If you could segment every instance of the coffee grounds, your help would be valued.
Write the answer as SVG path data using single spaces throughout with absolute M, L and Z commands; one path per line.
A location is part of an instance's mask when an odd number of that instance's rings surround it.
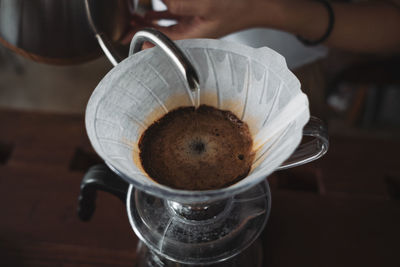
M 157 182 L 177 189 L 194 190 L 206 190 L 222 188 L 233 184 L 247 176 L 250 170 L 254 157 L 252 150 L 252 139 L 248 126 L 229 111 L 224 111 L 202 104 L 197 110 L 192 107 L 182 107 L 171 111 L 155 122 L 143 133 L 139 141 L 140 157 L 143 168 L 151 178 Z

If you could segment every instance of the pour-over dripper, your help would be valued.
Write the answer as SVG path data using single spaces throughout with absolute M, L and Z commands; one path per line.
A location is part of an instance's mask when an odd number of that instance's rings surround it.
M 209 263 L 228 258 L 250 244 L 262 229 L 268 216 L 270 201 L 267 182 L 260 184 L 269 174 L 277 169 L 297 165 L 319 157 L 325 153 L 328 143 L 318 121 L 311 121 L 310 135 L 319 137 L 311 143 L 304 145 L 288 164 L 280 166 L 293 152 L 301 141 L 303 127 L 309 119 L 308 102 L 306 96 L 301 92 L 299 82 L 287 68 L 283 57 L 268 48 L 255 49 L 237 44 L 214 40 L 199 39 L 179 41 L 177 45 L 190 60 L 198 74 L 200 92 L 192 90 L 187 81 L 168 54 L 158 47 L 136 53 L 119 64 L 105 76 L 93 93 L 87 106 L 86 119 L 87 132 L 94 148 L 112 170 L 131 184 L 127 199 L 128 212 L 131 223 L 137 235 L 158 254 L 175 261 L 189 263 Z M 238 183 L 222 189 L 201 191 L 178 190 L 157 183 L 147 176 L 140 164 L 137 144 L 142 133 L 151 123 L 169 111 L 182 106 L 193 106 L 197 103 L 205 104 L 230 111 L 249 125 L 254 140 L 255 160 L 250 174 Z M 216 253 L 210 256 L 213 247 L 226 247 L 223 251 L 215 249 Z M 236 213 L 233 225 L 223 229 L 233 218 Z M 235 244 L 230 252 L 226 244 Z M 178 250 L 184 246 L 188 249 Z M 208 228 L 203 225 L 213 225 Z
M 103 79 L 92 94 L 86 110 L 86 128 L 93 147 L 106 163 L 126 180 L 143 191 L 179 201 L 192 202 L 202 202 L 239 193 L 257 184 L 274 171 L 290 156 L 299 144 L 302 137 L 302 129 L 309 119 L 308 103 L 307 98 L 300 90 L 300 84 L 296 78 L 287 68 L 283 57 L 268 48 L 253 49 L 242 45 L 215 40 L 206 40 L 185 40 L 176 42 L 196 68 L 200 81 L 200 94 L 191 91 L 185 79 L 178 71 L 175 65 L 163 51 L 157 47 L 139 52 L 127 58 L 110 71 Z M 139 151 L 137 144 L 142 133 L 152 122 L 171 110 L 183 106 L 192 106 L 197 102 L 196 97 L 200 97 L 200 103 L 231 111 L 247 123 L 253 136 L 256 155 L 252 170 L 248 176 L 234 185 L 219 190 L 195 191 L 178 190 L 153 182 L 142 169 L 138 155 Z M 324 146 L 324 142 L 319 142 L 320 148 Z

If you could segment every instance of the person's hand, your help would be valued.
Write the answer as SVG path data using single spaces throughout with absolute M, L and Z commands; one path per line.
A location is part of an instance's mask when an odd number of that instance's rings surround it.
M 258 26 L 272 18 L 272 10 L 268 7 L 276 0 L 163 0 L 169 10 L 160 12 L 154 11 L 147 12 L 144 18 L 137 16 L 132 20 L 131 27 L 129 31 L 120 43 L 128 44 L 135 32 L 144 27 L 152 27 L 158 29 L 170 38 L 174 40 L 193 38 L 218 38 L 233 32 L 252 27 Z M 162 19 L 169 19 L 176 20 L 177 24 L 167 27 L 158 26 L 157 21 Z M 144 48 L 149 47 L 145 43 Z
M 272 1 L 258 0 L 163 0 L 169 11 L 158 12 L 152 11 L 146 14 L 145 19 L 149 21 L 156 21 L 162 19 L 174 19 L 178 24 L 167 27 L 163 27 L 156 25 L 153 26 L 167 35 L 172 39 L 203 38 L 218 38 L 233 32 L 257 26 L 268 11 L 264 9 L 267 2 Z
M 132 38 L 137 31 L 144 28 L 149 27 L 153 27 L 153 29 L 155 25 L 152 22 L 147 20 L 139 15 L 133 14 L 130 19 L 128 30 L 124 33 L 119 41 L 119 43 L 123 45 L 127 45 L 131 42 Z M 144 43 L 148 46 L 148 44 Z

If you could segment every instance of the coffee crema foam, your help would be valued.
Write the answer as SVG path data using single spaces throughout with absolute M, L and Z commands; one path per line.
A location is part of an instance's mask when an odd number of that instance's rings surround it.
M 250 170 L 254 157 L 252 150 L 253 141 L 247 124 L 239 119 L 231 112 L 218 109 L 202 104 L 197 110 L 192 107 L 182 107 L 171 111 L 148 127 L 141 137 L 139 143 L 141 165 L 149 176 L 157 182 L 176 189 L 195 190 L 206 190 L 222 188 L 233 184 L 247 176 Z

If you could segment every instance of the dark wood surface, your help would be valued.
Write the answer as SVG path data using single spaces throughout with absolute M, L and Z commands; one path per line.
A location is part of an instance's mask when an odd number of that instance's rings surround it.
M 133 266 L 135 261 L 135 251 L 138 239 L 131 230 L 124 207 L 120 200 L 106 193 L 99 193 L 96 204 L 97 208 L 91 222 L 81 222 L 76 215 L 79 187 L 84 171 L 98 160 L 91 148 L 86 136 L 82 116 L 62 115 L 5 110 L 0 111 L 0 266 Z M 395 140 L 361 139 L 338 137 L 332 137 L 330 150 L 325 158 L 307 166 L 288 171 L 276 173 L 269 178 L 272 190 L 272 208 L 270 220 L 261 236 L 263 245 L 264 266 L 400 266 L 400 156 L 400 142 Z

